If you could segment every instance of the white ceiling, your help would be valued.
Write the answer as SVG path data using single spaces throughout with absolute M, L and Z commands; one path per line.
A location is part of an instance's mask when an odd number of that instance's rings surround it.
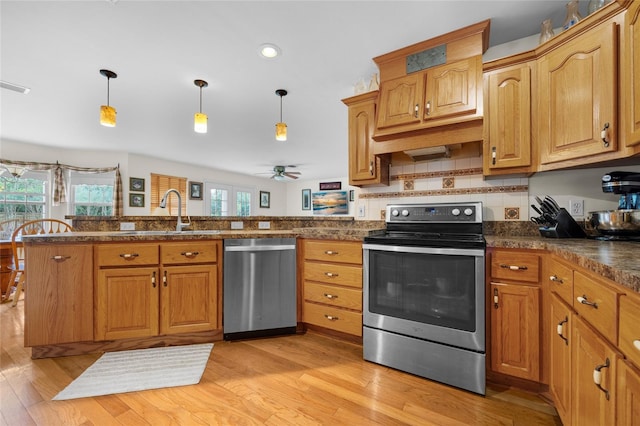
M 1 89 L 0 138 L 57 147 L 130 152 L 252 175 L 270 170 L 276 164 L 296 164 L 304 180 L 347 176 L 347 110 L 340 100 L 353 94 L 353 86 L 361 77 L 367 81 L 376 69 L 371 58 L 486 19 L 491 19 L 491 46 L 539 32 L 541 20 L 551 17 L 555 28 L 562 24 L 566 0 L 454 1 L 197 1 L 0 1 L 0 79 L 32 88 L 28 95 Z M 99 106 L 106 103 L 106 79 L 98 73 L 103 67 L 119 74 L 111 83 L 110 102 L 117 110 L 117 126 L 109 129 L 98 124 Z M 209 115 L 209 133 L 193 133 L 193 115 L 199 108 L 199 91 L 192 80 L 205 79 L 210 87 L 203 89 L 203 112 Z M 283 117 L 289 128 L 288 142 L 275 142 L 274 125 L 279 119 L 280 101 L 274 90 L 282 88 L 290 92 L 283 100 Z M 258 46 L 269 41 L 282 48 L 282 56 L 272 61 L 258 57 Z

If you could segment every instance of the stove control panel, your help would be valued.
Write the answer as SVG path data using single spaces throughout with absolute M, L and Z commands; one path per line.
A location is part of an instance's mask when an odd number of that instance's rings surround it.
M 473 202 L 471 203 L 454 203 L 430 204 L 388 205 L 386 211 L 386 222 L 401 223 L 414 223 L 455 222 L 478 223 L 482 222 L 482 202 Z

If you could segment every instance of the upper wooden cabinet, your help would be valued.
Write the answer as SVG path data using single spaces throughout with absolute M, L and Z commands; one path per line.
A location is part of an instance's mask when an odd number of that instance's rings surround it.
M 525 63 L 491 71 L 484 74 L 485 107 L 484 129 L 485 127 L 484 162 L 483 167 L 485 175 L 524 172 L 531 172 L 531 105 L 532 101 L 531 92 L 532 67 L 535 63 Z
M 618 51 L 617 37 L 618 27 L 615 22 L 605 21 L 582 35 L 565 43 L 541 57 L 538 63 L 539 100 L 537 112 L 539 117 L 538 134 L 538 141 L 541 151 L 541 165 L 575 159 L 577 164 L 591 163 L 596 159 L 602 160 L 598 155 L 618 151 L 618 123 L 616 109 L 618 80 L 617 75 Z
M 622 78 L 621 91 L 621 95 L 623 99 L 622 127 L 627 147 L 635 146 L 636 150 L 640 150 L 640 80 L 638 77 L 640 74 L 640 2 L 634 0 L 627 11 L 624 24 L 623 39 L 623 47 L 621 76 Z
M 478 108 L 478 101 L 482 99 L 481 87 L 482 75 L 481 56 L 476 56 L 452 63 L 441 65 L 391 80 L 381 82 L 379 109 L 375 135 L 376 138 L 384 139 L 399 132 L 406 132 L 444 125 L 463 120 L 482 118 L 477 112 L 483 108 Z
M 349 184 L 356 186 L 374 186 L 389 185 L 389 154 L 384 154 L 377 156 L 373 154 L 374 148 L 373 134 L 375 127 L 376 102 L 378 97 L 378 90 L 341 100 L 348 106 L 349 126 Z

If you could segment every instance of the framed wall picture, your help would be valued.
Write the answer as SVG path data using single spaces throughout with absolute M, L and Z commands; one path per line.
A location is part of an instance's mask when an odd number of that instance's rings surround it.
M 145 205 L 145 194 L 132 193 L 130 194 L 129 195 L 129 206 L 132 207 L 144 207 Z
M 349 201 L 353 202 L 354 200 L 355 202 L 355 190 L 349 190 Z
M 341 188 L 341 184 L 340 180 L 335 182 L 323 182 L 319 183 L 319 188 L 321 191 L 326 190 L 340 190 Z
M 311 210 L 311 189 L 303 189 L 302 192 L 302 210 Z
M 270 192 L 262 191 L 260 191 L 260 208 L 270 208 Z
M 203 198 L 203 183 L 201 182 L 189 182 L 189 199 L 196 200 L 202 200 Z
M 343 215 L 348 214 L 348 196 L 347 191 L 322 191 L 320 192 L 314 192 L 312 195 L 313 215 Z
M 129 181 L 130 181 L 129 191 L 145 192 L 145 179 L 143 178 L 138 178 L 130 177 Z

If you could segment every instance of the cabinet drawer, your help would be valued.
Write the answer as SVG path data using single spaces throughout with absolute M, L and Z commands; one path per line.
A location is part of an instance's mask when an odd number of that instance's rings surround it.
M 312 241 L 304 240 L 304 247 L 305 259 L 329 262 L 349 263 L 356 264 L 362 264 L 362 246 L 360 242 L 332 241 Z
M 303 321 L 307 323 L 362 337 L 362 314 L 328 306 L 305 302 L 304 306 Z
M 305 262 L 304 267 L 304 279 L 307 280 L 348 286 L 362 289 L 362 268 L 359 266 L 325 263 Z
M 362 291 L 358 290 L 341 287 L 305 282 L 304 289 L 304 296 L 305 300 L 321 303 L 337 307 L 345 308 L 360 311 L 362 311 Z
M 157 265 L 159 262 L 159 252 L 157 244 L 132 243 L 128 244 L 108 244 L 96 246 L 97 262 L 99 267 L 110 266 L 125 266 L 148 265 Z
M 496 251 L 491 254 L 491 277 L 494 278 L 512 281 L 519 281 L 535 283 L 539 283 L 540 258 L 539 254 L 510 251 Z
M 180 264 L 203 263 L 215 263 L 217 259 L 217 244 L 213 241 L 195 241 L 191 242 L 185 242 L 165 244 L 160 244 L 160 256 L 162 264 Z
M 580 315 L 604 336 L 613 343 L 617 342 L 618 293 L 601 282 L 578 271 L 574 271 L 574 292 L 573 307 Z
M 620 297 L 619 335 L 619 341 L 618 346 L 622 351 L 636 366 L 640 367 L 640 300 L 625 295 Z
M 549 279 L 550 290 L 555 292 L 559 296 L 566 302 L 571 305 L 573 301 L 573 269 L 551 257 L 549 263 L 549 274 L 548 281 Z

